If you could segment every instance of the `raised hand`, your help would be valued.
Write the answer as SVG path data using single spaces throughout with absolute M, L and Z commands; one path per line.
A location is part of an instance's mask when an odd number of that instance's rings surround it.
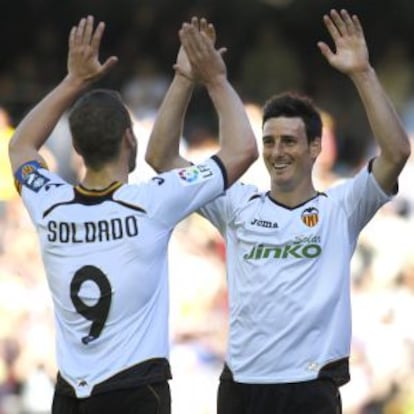
M 325 57 L 330 65 L 339 71 L 345 74 L 350 75 L 367 70 L 370 66 L 368 49 L 362 27 L 356 15 L 350 16 L 346 9 L 339 12 L 335 10 L 331 10 L 329 14 L 323 17 L 324 23 L 334 42 L 335 46 L 335 52 L 324 42 L 318 42 L 318 46 L 321 52 Z
M 183 46 L 181 45 L 178 53 L 176 63 L 173 67 L 178 73 L 192 81 L 198 81 L 194 76 L 190 62 Z M 212 41 L 213 45 L 215 45 L 216 39 L 216 32 L 214 27 L 210 22 L 209 24 L 205 18 L 198 19 L 196 16 L 191 19 L 191 25 L 196 29 L 206 34 L 208 38 Z M 223 53 L 227 50 L 223 48 L 219 50 L 219 53 Z
M 69 47 L 67 67 L 69 76 L 78 80 L 84 83 L 91 83 L 97 80 L 106 74 L 118 61 L 117 57 L 113 56 L 110 57 L 102 64 L 99 59 L 99 52 L 101 41 L 105 27 L 104 23 L 100 22 L 94 31 L 94 19 L 91 15 L 86 18 L 82 18 L 78 25 L 72 28 L 69 37 Z
M 181 63 L 187 65 L 187 72 L 191 74 L 191 79 L 196 79 L 203 83 L 207 84 L 212 81 L 218 76 L 222 76 L 226 77 L 227 71 L 225 64 L 221 56 L 225 49 L 216 50 L 214 45 L 215 39 L 215 30 L 213 25 L 207 23 L 205 19 L 201 20 L 199 26 L 197 18 L 193 18 L 191 24 L 187 23 L 183 24 L 179 34 L 183 50 L 179 57 Z M 178 64 L 178 58 L 175 66 L 176 68 Z M 189 67 L 192 72 L 188 72 Z

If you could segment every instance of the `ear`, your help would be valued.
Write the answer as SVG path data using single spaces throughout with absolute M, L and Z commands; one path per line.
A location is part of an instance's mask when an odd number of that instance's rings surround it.
M 137 144 L 135 135 L 132 130 L 132 128 L 127 128 L 125 132 L 124 136 L 129 147 L 135 147 Z
M 312 158 L 315 160 L 321 152 L 322 148 L 321 141 L 322 141 L 321 137 L 316 137 L 310 144 L 310 150 Z
M 77 145 L 75 141 L 72 139 L 72 141 L 73 147 L 76 153 L 81 156 Z

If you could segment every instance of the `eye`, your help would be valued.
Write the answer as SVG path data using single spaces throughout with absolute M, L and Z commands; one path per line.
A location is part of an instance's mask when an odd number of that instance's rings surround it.
M 294 138 L 290 137 L 285 137 L 283 140 L 283 142 L 285 145 L 292 146 L 296 143 L 296 140 Z
M 263 145 L 265 146 L 269 146 L 273 144 L 273 139 L 270 137 L 264 137 L 263 140 Z

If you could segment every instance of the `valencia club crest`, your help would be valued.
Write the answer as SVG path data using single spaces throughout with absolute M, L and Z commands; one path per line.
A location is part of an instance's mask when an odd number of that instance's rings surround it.
M 319 219 L 319 212 L 317 208 L 313 207 L 309 207 L 302 212 L 301 218 L 304 224 L 309 227 L 313 227 L 318 223 Z

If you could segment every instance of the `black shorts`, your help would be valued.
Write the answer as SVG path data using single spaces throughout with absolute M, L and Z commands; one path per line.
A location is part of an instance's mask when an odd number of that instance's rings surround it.
M 337 386 L 330 379 L 318 379 L 310 381 L 294 383 L 266 384 L 248 384 L 238 383 L 229 379 L 221 379 L 218 392 L 217 410 L 217 414 L 342 414 L 340 394 Z
M 166 380 L 165 382 L 143 385 L 132 388 L 110 391 L 94 395 L 90 397 L 82 399 L 78 399 L 72 396 L 59 394 L 55 393 L 52 406 L 52 414 L 138 414 L 171 414 L 171 402 L 169 385 Z

